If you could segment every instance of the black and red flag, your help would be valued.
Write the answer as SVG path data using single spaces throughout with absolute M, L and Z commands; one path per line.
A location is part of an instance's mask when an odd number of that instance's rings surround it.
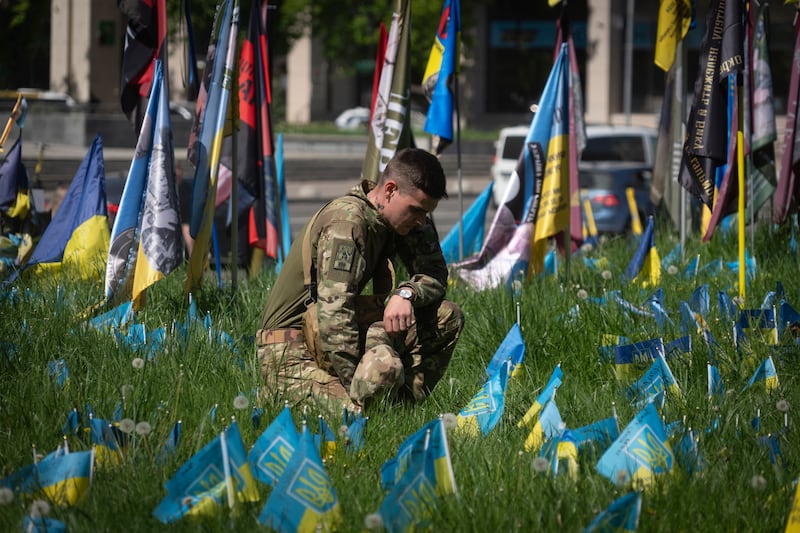
M 154 68 L 154 59 L 161 59 L 165 73 L 167 70 L 167 54 L 166 37 L 167 31 L 166 0 L 117 0 L 118 8 L 128 18 L 122 62 L 121 97 L 121 108 L 134 127 L 137 135 L 143 121 L 152 84 Z
M 241 127 L 238 134 L 238 168 L 239 182 L 246 192 L 254 198 L 249 216 L 249 246 L 262 249 L 268 257 L 278 259 L 279 241 L 281 234 L 279 227 L 279 196 L 274 156 L 274 145 L 270 115 L 271 93 L 269 74 L 268 44 L 266 31 L 267 17 L 267 0 L 257 0 L 252 3 L 248 33 L 242 45 L 239 68 L 239 114 Z

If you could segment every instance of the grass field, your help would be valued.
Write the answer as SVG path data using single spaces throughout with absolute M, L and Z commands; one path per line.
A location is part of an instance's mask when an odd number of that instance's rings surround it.
M 715 298 L 719 290 L 736 297 L 738 277 L 725 263 L 737 260 L 735 241 L 718 236 L 709 244 L 687 243 L 685 254 L 662 272 L 663 304 L 674 324 L 659 332 L 654 320 L 590 301 L 618 288 L 624 299 L 639 306 L 652 292 L 624 282 L 620 277 L 635 248 L 627 237 L 610 239 L 586 255 L 609 263 L 599 271 L 587 267 L 581 257 L 572 258 L 567 275 L 563 258 L 558 276 L 536 279 L 512 293 L 502 288 L 478 292 L 454 283 L 447 297 L 463 306 L 467 322 L 447 373 L 430 398 L 418 407 L 377 404 L 369 408 L 364 454 L 352 457 L 340 449 L 325 463 L 344 514 L 343 531 L 363 531 L 365 516 L 381 506 L 380 468 L 405 438 L 440 413 L 457 413 L 485 383 L 485 367 L 519 314 L 526 352 L 521 373 L 508 381 L 503 419 L 487 437 L 470 438 L 450 430 L 449 441 L 458 495 L 441 497 L 432 519 L 434 531 L 580 531 L 609 503 L 632 488 L 615 484 L 594 470 L 600 452 L 582 453 L 577 478 L 537 472 L 533 465 L 536 454 L 522 451 L 528 431 L 516 425 L 559 362 L 565 375 L 555 398 L 566 427 L 575 428 L 609 416 L 615 404 L 621 429 L 636 415 L 610 363 L 600 363 L 598 348 L 603 334 L 625 335 L 633 342 L 662 336 L 666 342 L 681 336 L 679 306 L 699 285 L 708 284 L 712 300 L 707 322 L 719 345 L 719 369 L 728 392 L 720 399 L 707 396 L 707 348 L 702 338 L 694 334 L 692 354 L 669 362 L 682 394 L 668 397 L 661 414 L 666 422 L 682 420 L 696 432 L 704 466 L 690 476 L 679 463 L 643 492 L 639 531 L 776 531 L 784 529 L 791 508 L 800 455 L 797 439 L 799 393 L 798 346 L 791 338 L 778 348 L 751 338 L 751 355 L 736 354 L 729 322 L 720 318 Z M 65 523 L 68 531 L 200 531 L 265 529 L 257 519 L 271 489 L 259 483 L 260 500 L 201 519 L 186 518 L 164 527 L 151 514 L 165 494 L 164 483 L 191 457 L 236 417 L 245 445 L 249 447 L 284 405 L 270 393 L 258 395 L 261 383 L 252 339 L 274 276 L 270 273 L 239 284 L 236 290 L 213 288 L 210 275 L 196 303 L 202 313 L 209 312 L 214 329 L 230 333 L 235 349 L 211 340 L 198 328 L 184 345 L 170 331 L 174 320 L 184 321 L 188 308 L 181 295 L 184 271 L 178 271 L 149 291 L 147 307 L 136 317 L 151 331 L 163 325 L 169 334 L 151 359 L 117 344 L 113 335 L 92 330 L 81 313 L 101 299 L 102 283 L 80 283 L 57 277 L 25 282 L 0 298 L 0 475 L 5 476 L 33 462 L 32 449 L 46 455 L 63 442 L 62 426 L 74 407 L 84 414 L 88 404 L 100 418 L 111 419 L 121 402 L 121 417 L 151 424 L 148 434 L 133 433 L 119 465 L 99 465 L 86 498 L 73 507 L 51 509 L 50 516 Z M 745 308 L 759 308 L 765 295 L 782 281 L 789 304 L 800 307 L 800 279 L 796 255 L 790 254 L 788 231 L 762 232 L 755 237 L 757 269 L 746 290 Z M 742 390 L 758 364 L 772 354 L 781 385 L 769 395 L 762 386 Z M 19 495 L 0 507 L 0 530 L 19 530 L 32 501 Z M 175 454 L 162 463 L 157 459 L 162 444 L 177 420 L 182 420 L 182 439 Z M 777 434 L 783 461 L 776 466 L 757 437 Z M 70 376 L 63 387 L 48 372 L 48 362 L 63 359 Z M 661 228 L 656 239 L 662 259 L 674 246 L 676 237 Z M 91 445 L 83 431 L 68 437 L 70 450 L 86 450 Z M 254 405 L 265 410 L 259 427 L 255 429 L 250 416 Z M 699 254 L 701 268 L 687 276 L 686 264 Z M 244 410 L 233 404 L 240 394 L 249 399 Z M 294 407 L 292 414 L 298 426 L 304 412 Z M 327 418 L 333 429 L 340 425 L 338 415 Z M 760 409 L 760 430 L 750 424 Z M 307 414 L 312 421 L 318 414 L 312 407 Z M 722 269 L 712 267 L 721 258 Z

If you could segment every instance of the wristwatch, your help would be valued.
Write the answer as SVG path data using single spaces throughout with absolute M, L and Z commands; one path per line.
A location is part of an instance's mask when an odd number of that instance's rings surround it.
M 407 287 L 400 287 L 393 293 L 399 296 L 409 301 L 409 302 L 413 302 L 415 295 L 413 290 Z

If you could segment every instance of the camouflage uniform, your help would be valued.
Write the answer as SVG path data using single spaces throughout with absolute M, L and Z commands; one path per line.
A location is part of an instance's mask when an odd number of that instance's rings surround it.
M 266 391 L 299 401 L 309 396 L 335 404 L 331 407 L 352 406 L 351 400 L 362 406 L 368 398 L 386 394 L 404 399 L 421 400 L 427 396 L 444 373 L 463 325 L 463 314 L 456 304 L 443 300 L 447 283 L 447 269 L 435 229 L 430 222 L 404 236 L 397 235 L 382 219 L 367 197 L 371 185 L 364 181 L 347 195 L 334 200 L 320 210 L 293 245 L 266 302 L 261 328 L 256 337 L 261 374 L 267 385 Z M 387 260 L 396 256 L 402 260 L 411 277 L 400 285 L 414 289 L 415 325 L 402 335 L 388 335 L 382 326 L 383 304 L 393 285 Z M 302 332 L 304 319 L 309 320 L 305 307 L 310 293 L 304 285 L 303 247 L 306 234 L 310 240 L 307 245 L 316 283 L 316 302 L 310 304 L 318 317 L 319 341 L 318 347 Z M 371 281 L 374 295 L 361 295 Z

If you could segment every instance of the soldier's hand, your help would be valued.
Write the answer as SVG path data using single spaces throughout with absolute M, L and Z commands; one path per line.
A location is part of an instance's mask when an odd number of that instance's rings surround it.
M 413 308 L 411 302 L 397 295 L 392 295 L 385 307 L 383 316 L 384 326 L 387 333 L 398 333 L 407 331 L 413 325 L 415 318 Z

